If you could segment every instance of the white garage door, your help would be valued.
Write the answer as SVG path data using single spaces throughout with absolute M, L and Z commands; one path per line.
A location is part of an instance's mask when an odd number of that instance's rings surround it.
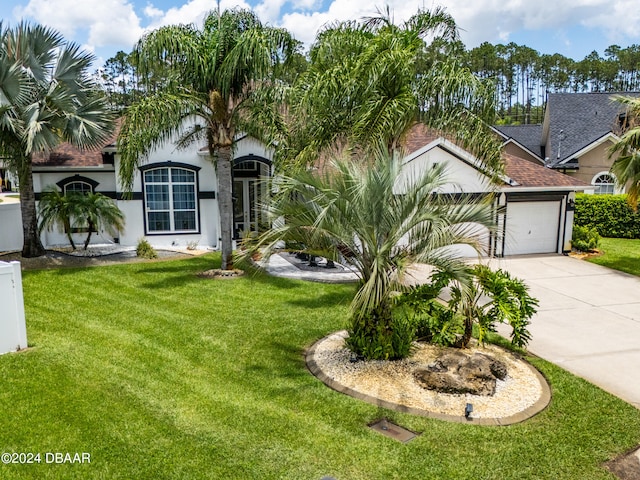
M 541 253 L 552 253 L 557 251 L 558 232 L 560 205 L 560 201 L 550 201 L 540 202 L 512 202 L 507 204 L 506 234 L 505 255 Z

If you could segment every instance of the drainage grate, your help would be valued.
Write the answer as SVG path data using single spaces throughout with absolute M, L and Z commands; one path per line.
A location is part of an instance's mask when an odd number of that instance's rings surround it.
M 404 443 L 408 442 L 417 436 L 415 433 L 391 422 L 384 418 L 368 425 L 370 428 L 384 435 L 397 440 Z

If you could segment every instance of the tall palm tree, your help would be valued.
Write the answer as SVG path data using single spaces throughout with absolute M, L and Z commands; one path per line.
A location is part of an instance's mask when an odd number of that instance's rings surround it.
M 277 179 L 278 192 L 268 209 L 275 220 L 271 229 L 260 236 L 255 245 L 268 255 L 284 241 L 304 244 L 310 252 L 335 259 L 342 251 L 346 262 L 359 272 L 361 279 L 358 291 L 351 304 L 351 337 L 374 341 L 381 332 L 383 336 L 393 335 L 392 312 L 392 298 L 399 292 L 403 291 L 408 267 L 417 263 L 429 264 L 463 282 L 469 279 L 469 271 L 454 244 L 467 244 L 480 251 L 488 230 L 494 226 L 490 201 L 477 202 L 463 196 L 439 194 L 448 183 L 445 168 L 441 164 L 412 178 L 401 175 L 401 161 L 384 153 L 373 161 L 338 160 L 322 173 L 302 168 Z M 357 353 L 384 358 L 390 352 L 384 347 L 376 353 L 372 353 L 376 346 L 369 343 L 355 346 Z
M 330 150 L 339 144 L 362 150 L 386 149 L 390 153 L 398 154 L 405 136 L 417 121 L 450 134 L 462 146 L 472 152 L 488 166 L 491 173 L 501 171 L 500 146 L 490 130 L 495 112 L 493 85 L 476 77 L 462 65 L 464 59 L 455 55 L 458 50 L 452 47 L 446 61 L 430 47 L 454 45 L 460 40 L 455 22 L 445 10 L 437 8 L 431 11 L 422 9 L 401 25 L 395 25 L 389 10 L 362 22 L 347 22 L 331 25 L 319 34 L 310 52 L 310 66 L 301 76 L 290 94 L 289 130 L 279 140 L 278 159 L 298 164 L 312 164 L 320 151 Z
M 206 141 L 211 156 L 216 159 L 221 229 L 222 268 L 227 269 L 232 267 L 232 152 L 237 132 L 256 132 L 252 108 L 256 105 L 254 101 L 261 88 L 272 83 L 274 76 L 295 51 L 297 44 L 286 30 L 263 26 L 253 12 L 245 10 L 229 10 L 222 12 L 211 12 L 205 19 L 202 29 L 184 25 L 163 27 L 147 34 L 139 41 L 133 54 L 135 63 L 143 77 L 147 71 L 162 70 L 166 81 L 162 88 L 128 108 L 119 137 L 118 145 L 121 156 L 120 174 L 126 188 L 130 189 L 138 166 L 145 161 L 151 151 L 162 143 L 177 138 L 177 147 L 185 147 L 199 140 Z M 195 123 L 186 121 L 196 119 Z
M 40 153 L 47 153 L 63 142 L 68 142 L 79 148 L 91 148 L 99 146 L 109 137 L 113 128 L 113 115 L 109 109 L 105 98 L 88 74 L 88 68 L 94 59 L 94 55 L 81 51 L 78 45 L 65 41 L 59 33 L 47 27 L 22 22 L 13 28 L 6 28 L 0 23 L 0 154 L 4 159 L 5 164 L 17 174 L 19 182 L 24 240 L 22 255 L 26 257 L 40 256 L 45 252 L 38 233 L 32 174 L 33 155 Z
M 628 126 L 620 138 L 610 149 L 610 156 L 617 154 L 619 155 L 612 165 L 611 170 L 620 186 L 627 187 L 628 201 L 634 210 L 637 210 L 640 193 L 640 98 L 621 96 L 616 96 L 613 98 L 627 108 L 626 117 Z

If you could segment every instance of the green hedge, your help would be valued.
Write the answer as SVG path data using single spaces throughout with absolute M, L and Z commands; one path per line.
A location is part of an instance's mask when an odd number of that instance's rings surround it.
M 627 203 L 626 195 L 600 195 L 578 194 L 576 197 L 576 206 L 574 224 L 591 228 L 596 228 L 599 234 L 604 237 L 623 238 L 640 238 L 640 213 L 634 213 Z

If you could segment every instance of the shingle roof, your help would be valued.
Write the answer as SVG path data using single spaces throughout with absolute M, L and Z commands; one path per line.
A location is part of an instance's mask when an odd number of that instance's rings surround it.
M 589 185 L 569 176 L 522 158 L 503 153 L 502 157 L 504 161 L 506 175 L 519 184 L 513 188 L 522 187 L 581 187 Z M 443 136 L 438 132 L 429 128 L 422 124 L 417 124 L 410 130 L 404 143 L 407 155 L 416 151 Z
M 91 149 L 81 150 L 67 142 L 61 144 L 49 153 L 38 153 L 33 155 L 33 165 L 37 167 L 45 167 L 49 166 L 64 167 L 90 167 L 103 165 L 102 149 L 106 147 L 114 146 L 121 126 L 121 121 L 117 120 L 114 131 L 106 141 L 103 147 Z
M 434 129 L 429 128 L 425 125 L 421 123 L 417 123 L 411 128 L 403 142 L 403 145 L 405 149 L 405 153 L 408 155 L 420 149 L 444 135 Z
M 503 158 L 505 163 L 505 172 L 507 176 L 516 181 L 521 187 L 587 187 L 589 185 L 577 179 L 540 165 L 534 163 L 522 158 L 507 154 L 503 154 Z
M 553 166 L 570 159 L 572 155 L 581 150 L 610 132 L 618 132 L 618 115 L 624 111 L 623 107 L 611 99 L 617 93 L 550 93 L 548 99 L 547 106 L 549 117 L 549 129 L 550 147 L 546 154 Z M 623 95 L 636 96 L 640 93 L 623 93 Z
M 542 124 L 530 124 L 526 125 L 498 125 L 493 127 L 503 134 L 508 139 L 512 139 L 529 150 L 538 157 L 541 157 Z

